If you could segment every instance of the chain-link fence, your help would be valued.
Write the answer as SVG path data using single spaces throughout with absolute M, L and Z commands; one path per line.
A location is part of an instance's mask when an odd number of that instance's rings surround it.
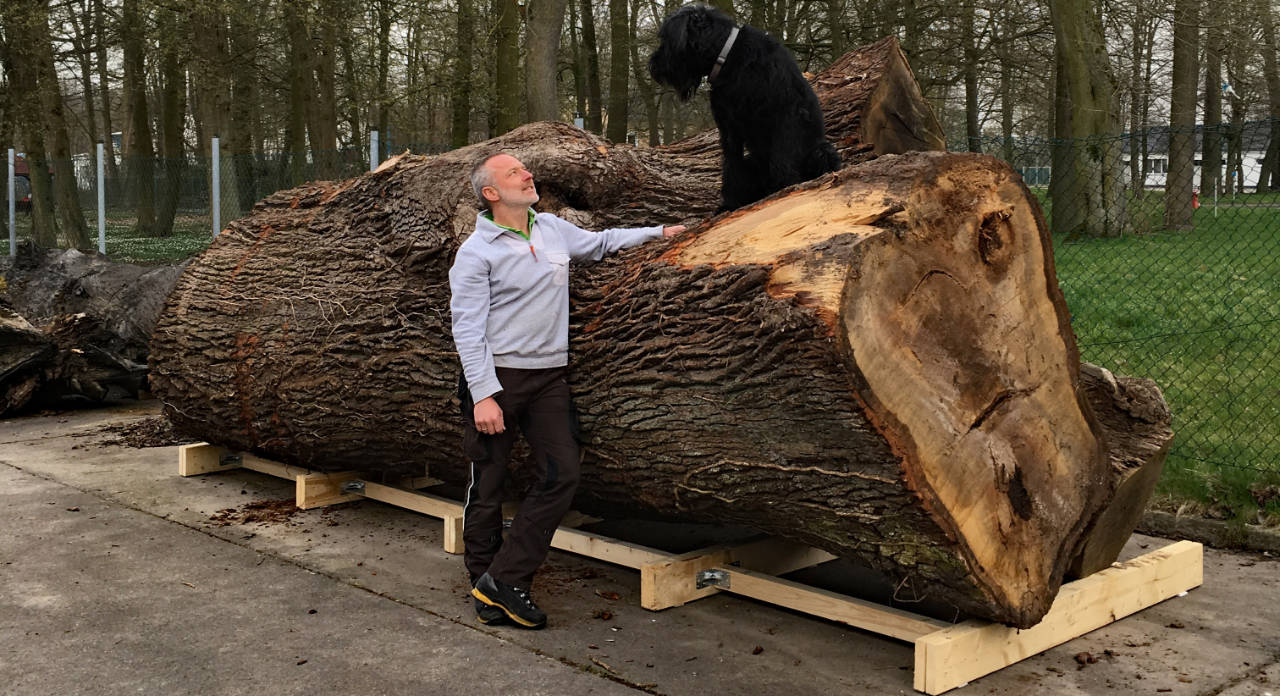
M 980 148 L 1013 164 L 1041 203 L 1053 238 L 1058 278 L 1066 298 L 1083 359 L 1120 373 L 1153 379 L 1162 389 L 1172 410 L 1175 433 L 1162 490 L 1236 510 L 1250 505 L 1280 511 L 1275 488 L 1280 479 L 1280 307 L 1280 166 L 1275 149 L 1280 143 L 1280 122 L 1265 121 L 1181 130 L 1159 129 L 1085 141 L 983 139 Z
M 14 211 L 12 232 L 9 228 L 9 197 L 7 184 L 0 188 L 0 256 L 10 253 L 10 239 L 35 241 L 42 247 L 99 249 L 101 245 L 113 260 L 140 263 L 174 262 L 191 256 L 207 247 L 218 229 L 249 212 L 254 204 L 271 193 L 309 181 L 348 179 L 369 170 L 372 156 L 378 161 L 405 150 L 422 154 L 443 152 L 448 146 L 428 143 L 378 145 L 294 156 L 291 152 L 264 152 L 242 155 L 228 154 L 227 142 L 221 141 L 214 156 L 212 142 L 208 152 L 179 159 L 128 157 L 82 153 L 69 160 L 48 159 L 38 163 L 18 150 L 13 152 Z M 51 192 L 46 198 L 38 195 L 42 188 Z
M 1280 484 L 1280 326 L 1280 138 L 1280 122 L 1265 121 L 1175 132 L 1165 128 L 1085 141 L 989 138 L 978 142 L 979 149 L 1012 163 L 1041 203 L 1052 232 L 1059 280 L 1065 293 L 1083 358 L 1119 373 L 1151 378 L 1161 386 L 1173 411 L 1175 435 L 1163 488 L 1201 500 L 1254 495 L 1258 507 L 1280 508 L 1280 501 L 1263 499 L 1257 492 L 1260 482 L 1273 488 Z M 214 165 L 210 157 L 190 157 L 178 163 L 124 161 L 104 168 L 106 250 L 113 259 L 139 262 L 178 260 L 204 249 L 214 234 L 211 199 Z M 220 157 L 220 222 L 224 226 L 268 194 L 306 180 L 354 177 L 370 168 L 369 148 L 298 157 L 283 153 Z M 59 171 L 75 172 L 75 197 L 94 247 L 97 227 L 97 177 L 94 159 L 86 155 L 68 163 L 46 163 L 55 180 Z M 36 210 L 21 195 L 15 236 L 30 239 Z M 447 148 L 436 145 L 397 145 L 393 151 L 438 152 Z M 0 249 L 8 253 L 7 235 L 0 235 Z M 967 142 L 952 146 L 952 150 L 970 149 Z M 151 181 L 149 192 L 135 182 Z

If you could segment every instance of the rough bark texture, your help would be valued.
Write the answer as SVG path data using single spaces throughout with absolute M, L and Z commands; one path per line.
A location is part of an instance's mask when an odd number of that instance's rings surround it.
M 961 611 L 1024 627 L 1039 621 L 1116 483 L 1104 434 L 1078 384 L 1078 359 L 1040 210 L 1015 173 L 993 157 L 915 152 L 853 166 L 698 226 L 673 242 L 655 242 L 574 272 L 570 365 L 584 443 L 583 504 L 650 508 L 662 514 L 747 525 L 862 560 L 899 581 L 898 598 L 940 597 Z M 449 480 L 463 479 L 456 381 L 459 369 L 449 333 L 447 268 L 477 213 L 465 175 L 476 154 L 499 147 L 519 156 L 540 179 L 541 207 L 589 228 L 701 220 L 717 205 L 719 157 L 694 138 L 657 150 L 615 146 L 565 124 L 538 122 L 491 142 L 432 157 L 402 156 L 351 182 L 313 184 L 273 195 L 228 229 L 181 277 L 152 336 L 152 385 L 180 430 L 214 442 L 321 469 L 364 467 L 388 473 L 431 471 Z M 828 71 L 814 81 L 845 129 L 834 137 L 847 160 L 866 159 L 881 146 L 865 139 L 884 75 L 835 75 Z M 929 125 L 906 123 L 877 133 L 929 133 Z
M 145 363 L 150 335 L 166 299 L 187 264 L 151 267 L 110 262 L 105 256 L 73 250 L 39 250 L 28 244 L 20 244 L 16 258 L 0 260 L 0 302 L 37 326 L 48 325 L 58 316 L 84 314 L 91 318 L 112 337 L 103 344 L 110 351 L 135 362 Z
M 1147 503 L 1155 489 L 1173 436 L 1170 413 L 1159 387 L 1150 380 L 1116 376 L 1104 368 L 1085 363 L 1081 367 L 1081 382 L 1107 443 L 1115 494 L 1087 535 L 1081 551 L 1069 569 L 1069 577 L 1083 577 L 1108 567 L 1117 559 L 1124 544 L 1140 522 Z
M 83 314 L 58 316 L 44 329 L 37 329 L 20 316 L 0 305 L 0 417 L 7 416 L 31 404 L 54 403 L 66 396 L 78 396 L 100 401 L 112 397 L 137 396 L 146 379 L 146 367 L 112 351 L 111 346 L 115 337 L 94 319 Z

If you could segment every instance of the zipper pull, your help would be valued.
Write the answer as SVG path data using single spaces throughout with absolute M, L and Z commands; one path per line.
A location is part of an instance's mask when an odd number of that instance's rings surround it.
M 534 249 L 534 247 L 531 242 L 529 247 L 534 259 L 537 260 L 536 253 Z

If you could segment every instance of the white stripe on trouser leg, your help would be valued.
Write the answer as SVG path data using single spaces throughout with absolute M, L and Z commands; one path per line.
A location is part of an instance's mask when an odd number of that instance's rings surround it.
M 472 490 L 477 484 L 476 481 L 476 464 L 473 460 L 471 463 L 469 484 L 464 497 L 463 522 L 465 529 L 466 523 L 466 518 L 469 508 L 471 498 Z

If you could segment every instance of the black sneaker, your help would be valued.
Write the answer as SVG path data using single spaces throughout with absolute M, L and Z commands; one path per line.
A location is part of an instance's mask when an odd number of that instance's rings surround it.
M 506 614 L 500 607 L 488 605 L 477 598 L 473 599 L 475 606 L 477 620 L 482 624 L 487 625 L 496 625 L 506 623 L 508 619 Z
M 500 608 L 495 606 L 491 606 L 478 599 L 473 598 L 477 619 L 481 624 L 488 625 L 495 625 L 505 623 L 507 619 L 506 613 Z M 473 574 L 469 574 L 469 581 L 472 588 L 479 577 Z
M 473 596 L 485 604 L 500 609 L 504 614 L 518 625 L 532 629 L 540 629 L 546 626 L 546 615 L 533 602 L 527 590 L 512 586 L 497 580 L 485 573 L 478 580 L 472 591 Z

